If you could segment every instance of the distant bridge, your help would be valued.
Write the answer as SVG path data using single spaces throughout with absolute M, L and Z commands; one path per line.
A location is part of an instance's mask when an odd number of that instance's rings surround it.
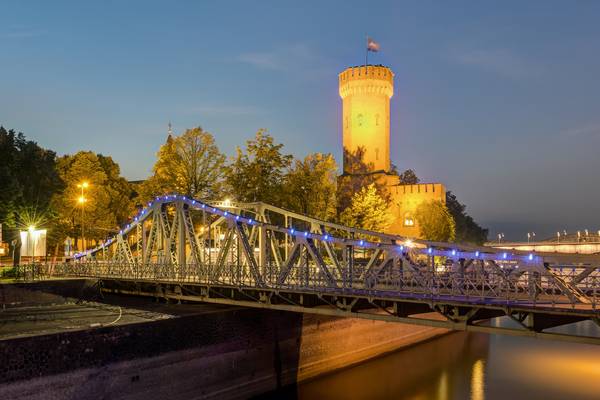
M 600 256 L 600 235 L 594 234 L 583 235 L 572 235 L 554 238 L 550 240 L 526 242 L 492 242 L 486 243 L 486 246 L 502 249 L 553 253 L 590 254 L 595 254 Z
M 470 331 L 511 334 L 600 344 L 600 338 L 595 336 L 577 336 L 551 331 L 554 327 L 582 321 L 600 325 L 600 257 L 585 255 L 536 253 L 406 239 L 402 237 L 347 227 L 319 220 L 262 203 L 243 204 L 224 202 L 210 204 L 178 195 L 156 198 L 115 236 L 97 248 L 77 255 L 72 262 L 51 267 L 46 273 L 53 276 L 98 278 L 104 291 L 176 300 L 207 302 L 338 316 L 367 318 Z M 490 318 L 505 317 L 516 322 L 517 328 L 499 328 L 490 323 Z

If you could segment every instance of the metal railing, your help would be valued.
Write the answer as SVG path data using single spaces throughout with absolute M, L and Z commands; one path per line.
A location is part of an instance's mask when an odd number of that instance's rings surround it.
M 583 304 L 573 297 L 571 292 L 565 289 L 565 282 L 569 282 L 574 275 L 571 269 L 563 273 L 527 271 L 517 274 L 512 271 L 473 270 L 468 272 L 395 269 L 389 269 L 377 274 L 369 274 L 364 266 L 359 266 L 350 273 L 344 270 L 336 272 L 333 283 L 316 265 L 307 265 L 293 269 L 282 284 L 280 278 L 283 269 L 280 265 L 270 264 L 261 267 L 261 282 L 257 282 L 255 276 L 247 265 L 228 263 L 217 270 L 214 266 L 193 264 L 182 265 L 99 262 L 82 263 L 73 263 L 50 266 L 24 266 L 22 276 L 39 277 L 78 277 L 205 285 L 265 290 L 284 290 L 308 293 L 337 294 L 347 296 L 368 296 L 389 299 L 415 298 L 476 304 L 493 304 L 553 307 L 575 307 L 596 310 L 600 300 L 600 278 L 598 274 L 590 275 L 575 286 L 589 302 Z

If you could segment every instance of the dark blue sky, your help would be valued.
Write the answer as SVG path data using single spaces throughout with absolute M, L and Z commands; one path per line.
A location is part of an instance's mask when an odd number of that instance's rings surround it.
M 220 149 L 230 155 L 260 128 L 265 128 L 299 158 L 309 152 L 331 152 L 341 160 L 340 102 L 337 91 L 337 74 L 347 66 L 363 63 L 366 33 L 381 43 L 382 49 L 370 61 L 390 66 L 396 74 L 396 94 L 392 101 L 392 160 L 400 169 L 413 168 L 425 181 L 443 181 L 468 207 L 468 211 L 494 234 L 502 230 L 510 237 L 523 239 L 527 231 L 536 230 L 539 236 L 550 235 L 558 229 L 600 230 L 600 1 L 367 2 L 363 1 L 241 2 L 131 1 L 123 2 L 5 1 L 0 7 L 0 124 L 25 132 L 28 137 L 62 154 L 87 149 L 113 156 L 129 179 L 146 178 L 171 120 L 176 131 L 198 125 L 214 134 Z

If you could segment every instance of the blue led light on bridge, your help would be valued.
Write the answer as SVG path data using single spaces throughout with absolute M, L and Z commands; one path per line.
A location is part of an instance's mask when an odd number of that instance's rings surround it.
M 503 253 L 503 259 L 507 259 L 507 253 L 505 253 L 507 252 Z
M 360 240 L 359 245 L 362 246 L 364 245 L 364 241 L 362 240 Z
M 529 254 L 529 256 L 528 257 L 530 261 L 533 260 L 533 254 Z
M 433 250 L 431 247 L 429 248 L 427 249 L 429 250 L 427 250 L 429 254 L 432 254 Z
M 456 255 L 456 251 L 454 248 L 451 253 L 452 253 L 453 256 Z
M 294 235 L 295 231 L 293 228 L 291 229 L 290 230 L 290 234 L 293 235 Z
M 226 216 L 228 215 L 228 213 L 226 210 L 223 215 Z
M 326 242 L 329 238 L 329 236 L 328 235 L 324 235 L 324 239 Z
M 308 237 L 308 232 L 304 232 L 304 237 Z

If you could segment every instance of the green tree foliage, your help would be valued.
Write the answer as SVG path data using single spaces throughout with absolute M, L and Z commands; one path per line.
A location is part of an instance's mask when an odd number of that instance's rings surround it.
M 370 184 L 369 186 L 361 188 L 358 192 L 353 195 L 351 201 L 350 206 L 343 211 L 340 217 L 340 222 L 348 226 L 358 228 L 376 231 L 385 231 L 392 223 L 393 217 L 389 210 L 388 204 L 384 198 L 379 195 L 375 184 Z
M 455 237 L 455 223 L 447 207 L 441 201 L 431 201 L 421 203 L 416 209 L 415 214 L 420 230 L 421 237 L 427 240 L 438 241 L 446 241 L 444 242 L 454 241 Z
M 366 163 L 364 160 L 365 149 L 359 146 L 354 152 L 344 149 L 344 173 L 338 178 L 337 193 L 337 212 L 339 217 L 350 205 L 354 195 L 363 189 L 373 185 L 379 196 L 388 204 L 391 200 L 387 186 L 377 179 L 377 174 L 374 173 L 374 168 L 372 163 Z
M 208 132 L 204 131 L 199 127 L 184 131 L 186 132 L 180 136 L 173 137 L 169 135 L 166 142 L 160 149 L 157 155 L 157 160 L 153 168 L 153 175 L 140 188 L 140 197 L 144 202 L 156 196 L 171 193 L 179 193 L 195 198 L 214 199 L 221 195 L 223 180 L 223 169 L 225 161 L 225 157 L 219 150 L 212 135 Z
M 119 167 L 111 158 L 100 155 L 87 151 L 82 151 L 72 155 L 68 155 L 58 158 L 57 167 L 59 175 L 66 185 L 64 191 L 53 195 L 52 203 L 57 213 L 55 228 L 63 241 L 66 236 L 81 238 L 81 226 L 84 225 L 86 241 L 90 239 L 97 240 L 102 240 L 117 230 L 119 226 L 125 223 L 133 210 L 131 199 L 132 195 L 131 187 L 125 179 L 121 177 Z M 81 195 L 81 188 L 77 186 L 84 182 L 88 182 L 89 186 L 84 190 L 83 217 L 81 204 L 78 200 Z
M 481 245 L 487 240 L 488 230 L 483 228 L 475 222 L 473 218 L 466 213 L 466 206 L 460 203 L 452 192 L 448 191 L 446 194 L 446 205 L 456 224 L 456 241 L 477 244 Z
M 306 156 L 304 160 L 296 160 L 293 166 L 285 177 L 285 186 L 286 199 L 285 206 L 291 210 L 324 220 L 331 220 L 336 214 L 337 166 L 335 160 L 331 154 L 314 153 Z
M 236 200 L 248 202 L 260 201 L 276 205 L 282 205 L 285 200 L 283 194 L 283 189 L 286 173 L 292 162 L 292 156 L 282 154 L 283 144 L 276 144 L 271 136 L 267 134 L 265 129 L 261 129 L 256 134 L 255 139 L 247 141 L 245 153 L 238 146 L 236 154 L 226 172 L 226 180 L 229 190 Z
M 3 237 L 8 241 L 16 240 L 18 230 L 34 224 L 41 227 L 43 223 L 52 217 L 54 212 L 50 206 L 50 198 L 54 192 L 61 190 L 63 184 L 56 171 L 56 154 L 52 151 L 40 147 L 36 142 L 27 140 L 24 135 L 0 126 L 0 221 L 3 225 Z

